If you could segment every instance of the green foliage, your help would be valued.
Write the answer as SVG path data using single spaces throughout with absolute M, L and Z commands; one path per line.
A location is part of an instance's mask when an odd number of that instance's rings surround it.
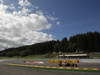
M 76 35 L 71 37 L 69 41 L 69 42 L 73 44 L 74 43 L 76 47 L 76 50 L 87 52 L 100 52 L 100 33 L 98 32 L 88 32 L 88 33 Z
M 19 47 L 17 48 L 10 48 L 0 52 L 0 56 L 6 56 L 10 57 L 15 56 L 19 56 L 24 57 L 22 56 L 36 55 L 49 54 L 45 56 L 47 57 L 51 57 L 55 56 L 51 53 L 56 52 L 54 53 L 64 52 L 100 52 L 100 33 L 98 32 L 89 32 L 87 33 L 75 35 L 70 37 L 69 39 L 69 41 L 66 37 L 61 40 L 56 40 L 48 41 L 44 42 L 31 45 Z

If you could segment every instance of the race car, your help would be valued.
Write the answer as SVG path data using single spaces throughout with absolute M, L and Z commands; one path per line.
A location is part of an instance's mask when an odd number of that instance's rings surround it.
M 56 60 L 48 60 L 48 63 L 56 63 L 60 66 L 66 66 L 77 67 L 79 65 L 77 65 L 80 61 L 76 59 L 58 59 Z

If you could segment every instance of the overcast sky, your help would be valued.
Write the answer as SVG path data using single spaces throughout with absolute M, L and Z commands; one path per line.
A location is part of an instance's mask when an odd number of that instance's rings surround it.
M 100 0 L 0 0 L 0 48 L 2 49 L 10 47 L 22 46 L 23 45 L 28 45 L 40 42 L 47 41 L 55 39 L 61 39 L 64 37 L 69 37 L 76 34 L 81 33 L 83 33 L 91 31 L 93 32 L 96 31 L 100 32 Z

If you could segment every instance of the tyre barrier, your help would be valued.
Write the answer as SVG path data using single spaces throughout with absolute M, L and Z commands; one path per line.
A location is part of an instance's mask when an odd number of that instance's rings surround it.
M 91 72 L 100 72 L 100 68 L 87 68 L 73 67 L 65 67 L 51 66 L 40 66 L 34 65 L 36 66 L 31 65 L 17 64 L 7 64 L 5 65 L 14 66 L 23 67 L 27 67 L 36 69 L 40 69 L 51 70 L 58 70 L 63 71 L 61 70 L 66 71 L 81 71 L 88 72 L 86 71 Z

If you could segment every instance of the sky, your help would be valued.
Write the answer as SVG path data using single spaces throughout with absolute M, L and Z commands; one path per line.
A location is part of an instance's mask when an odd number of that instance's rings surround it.
M 69 37 L 76 34 L 88 32 L 92 31 L 92 32 L 96 31 L 100 32 L 100 0 L 38 0 L 37 4 L 41 7 L 40 8 L 49 13 L 51 13 L 55 16 L 57 17 L 60 22 L 60 24 L 58 25 L 53 25 L 52 28 L 46 31 L 44 31 L 52 34 L 58 39 L 62 39 L 64 37 Z
M 65 37 L 69 37 L 80 33 L 93 32 L 95 31 L 100 32 L 100 0 L 0 0 L 0 49 L 3 49 L 12 47 L 16 47 L 26 45 L 28 45 L 41 42 L 53 40 L 57 39 L 61 39 Z

